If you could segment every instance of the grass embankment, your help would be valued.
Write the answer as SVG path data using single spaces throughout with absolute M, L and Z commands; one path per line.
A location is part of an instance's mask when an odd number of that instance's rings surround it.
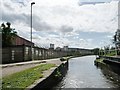
M 94 60 L 98 62 L 103 62 L 103 59 L 101 58 L 99 59 Z
M 115 56 L 117 54 L 115 53 L 110 53 L 105 56 Z
M 43 77 L 42 73 L 44 73 L 42 72 L 51 68 L 51 67 L 55 67 L 55 64 L 41 64 L 41 65 L 28 69 L 14 74 L 7 76 L 3 78 L 2 85 L 3 89 L 6 88 L 19 88 L 23 89 L 29 86 L 35 82 L 35 80 L 36 80 Z
M 107 53 L 104 55 L 100 55 L 103 56 L 115 56 L 116 55 L 116 51 L 112 51 L 112 52 Z
M 98 58 L 100 59 L 96 59 L 95 62 L 97 63 L 106 64 L 102 61 L 105 59 L 102 58 Z

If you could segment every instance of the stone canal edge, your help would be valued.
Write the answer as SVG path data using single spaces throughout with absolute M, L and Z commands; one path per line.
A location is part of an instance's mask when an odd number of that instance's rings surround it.
M 48 70 L 43 72 L 44 77 L 38 80 L 28 87 L 27 88 L 26 90 L 30 90 L 28 89 L 32 90 L 35 90 L 39 88 L 39 90 L 42 89 L 46 89 L 44 88 L 49 89 L 53 87 L 59 82 L 60 82 L 67 72 L 68 68 L 68 61 L 65 61 L 61 63 L 58 67 L 54 67 Z

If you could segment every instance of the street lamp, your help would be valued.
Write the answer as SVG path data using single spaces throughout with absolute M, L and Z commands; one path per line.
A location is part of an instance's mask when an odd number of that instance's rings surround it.
M 32 42 L 32 5 L 36 4 L 34 3 L 36 2 L 32 2 L 31 5 L 31 44 Z M 31 61 L 33 59 L 32 56 L 32 43 L 31 46 Z
M 32 5 L 36 4 L 34 3 L 36 2 L 32 2 L 31 5 L 31 43 L 32 41 Z

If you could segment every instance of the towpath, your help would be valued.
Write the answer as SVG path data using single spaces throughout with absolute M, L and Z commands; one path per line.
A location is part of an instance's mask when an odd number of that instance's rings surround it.
M 34 61 L 23 62 L 11 64 L 6 64 L 2 65 L 2 77 L 4 77 L 11 74 L 22 71 L 26 69 L 28 69 L 39 65 L 43 63 L 49 63 L 56 64 L 58 67 L 62 62 L 61 63 L 60 58 L 57 58 L 55 59 L 40 60 Z

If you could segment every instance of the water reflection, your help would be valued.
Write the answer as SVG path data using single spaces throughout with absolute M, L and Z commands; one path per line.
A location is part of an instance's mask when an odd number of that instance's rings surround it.
M 119 86 L 115 84 L 105 77 L 103 73 L 101 71 L 101 69 L 100 69 L 95 66 L 94 65 L 95 56 L 87 56 L 83 57 L 80 57 L 71 59 L 69 62 L 69 69 L 67 73 L 66 77 L 62 78 L 64 79 L 54 88 L 115 88 Z

